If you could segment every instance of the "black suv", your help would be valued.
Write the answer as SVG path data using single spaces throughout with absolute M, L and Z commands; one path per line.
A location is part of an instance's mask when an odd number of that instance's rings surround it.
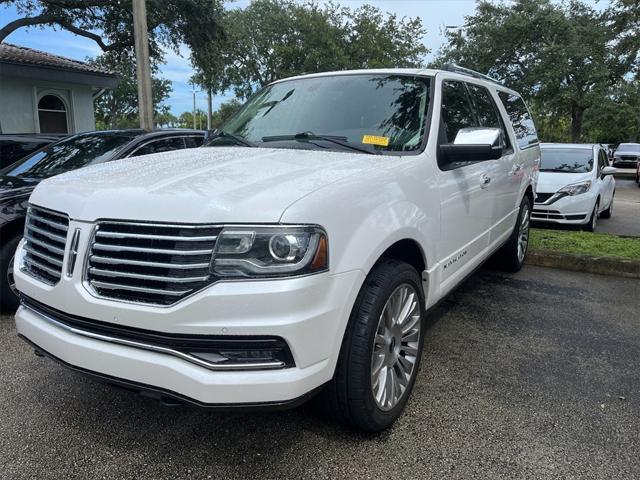
M 4 310 L 12 310 L 18 307 L 18 301 L 13 292 L 13 282 L 12 265 L 15 250 L 22 236 L 29 197 L 36 185 L 42 180 L 74 169 L 129 157 L 202 146 L 206 132 L 196 130 L 168 129 L 149 132 L 141 130 L 96 131 L 74 135 L 40 149 L 16 163 L 0 171 L 0 274 L 6 275 L 6 281 L 0 282 L 0 307 Z

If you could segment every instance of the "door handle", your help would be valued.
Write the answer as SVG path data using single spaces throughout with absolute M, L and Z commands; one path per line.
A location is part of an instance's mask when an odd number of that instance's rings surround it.
M 483 174 L 480 179 L 480 184 L 481 188 L 485 189 L 488 188 L 489 185 L 491 181 L 491 179 L 488 175 L 484 174 Z

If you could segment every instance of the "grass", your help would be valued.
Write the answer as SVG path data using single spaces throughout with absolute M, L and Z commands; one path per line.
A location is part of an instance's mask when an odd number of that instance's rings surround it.
M 609 234 L 578 231 L 565 231 L 545 229 L 531 229 L 530 240 L 530 247 L 537 250 L 547 250 L 565 253 L 615 257 L 640 260 L 640 238 L 621 237 Z

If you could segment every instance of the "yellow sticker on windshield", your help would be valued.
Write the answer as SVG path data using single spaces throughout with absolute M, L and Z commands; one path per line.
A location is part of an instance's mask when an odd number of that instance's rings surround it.
M 365 144 L 376 145 L 386 147 L 388 146 L 390 141 L 389 137 L 379 136 L 368 135 L 364 135 L 362 139 L 362 143 Z

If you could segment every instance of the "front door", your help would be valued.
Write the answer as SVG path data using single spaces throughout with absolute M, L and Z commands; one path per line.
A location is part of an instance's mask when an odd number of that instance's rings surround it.
M 441 236 L 438 252 L 442 262 L 440 267 L 441 293 L 446 293 L 463 277 L 479 264 L 483 254 L 489 246 L 489 236 L 493 206 L 494 188 L 492 176 L 493 161 L 472 163 L 444 164 L 439 160 L 439 172 L 438 179 L 441 208 Z M 478 121 L 465 85 L 462 81 L 452 80 L 444 80 L 441 85 L 442 96 L 439 145 L 453 143 L 460 129 L 478 127 Z

